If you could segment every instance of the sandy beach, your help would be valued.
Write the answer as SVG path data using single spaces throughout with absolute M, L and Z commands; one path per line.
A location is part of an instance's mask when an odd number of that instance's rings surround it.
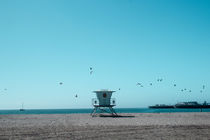
M 210 113 L 206 113 L 202 112 L 203 113 L 146 113 L 124 114 L 119 114 L 123 117 L 92 117 L 88 114 L 62 114 L 28 115 L 0 115 L 0 139 L 92 139 L 101 139 L 99 140 L 108 139 L 168 139 L 210 139 Z

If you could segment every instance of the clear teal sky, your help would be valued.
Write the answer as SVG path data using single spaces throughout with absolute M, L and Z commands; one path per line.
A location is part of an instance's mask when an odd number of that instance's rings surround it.
M 91 99 L 95 97 L 93 90 L 104 89 L 119 90 L 113 96 L 117 101 L 117 107 L 145 107 L 158 103 L 173 104 L 180 101 L 205 101 L 210 102 L 210 0 L 73 0 L 0 0 L 0 109 L 19 109 L 23 101 L 26 108 L 91 108 Z M 91 76 L 89 72 L 89 67 L 93 67 L 94 72 Z M 144 87 L 135 86 L 137 82 L 142 83 Z M 181 92 L 184 88 L 192 90 L 191 93 L 187 91 Z M 202 93 L 199 92 L 204 84 L 206 86 Z M 163 82 L 157 82 L 157 78 L 163 78 Z M 79 98 L 74 98 L 76 93 Z M 63 85 L 58 84 L 63 81 Z M 152 87 L 148 83 L 153 83 Z M 177 84 L 176 88 L 172 85 Z

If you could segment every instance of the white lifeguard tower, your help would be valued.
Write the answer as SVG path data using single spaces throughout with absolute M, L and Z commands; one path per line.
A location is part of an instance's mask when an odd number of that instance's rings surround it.
M 96 93 L 97 98 L 93 98 L 92 100 L 92 104 L 94 107 L 94 108 L 91 114 L 92 116 L 96 116 L 97 114 L 97 110 L 101 112 L 99 114 L 104 112 L 109 113 L 113 116 L 117 116 L 117 113 L 114 111 L 113 107 L 116 106 L 116 100 L 113 98 L 111 98 L 113 92 L 114 92 L 116 91 L 106 90 L 108 89 L 104 89 L 102 90 L 94 91 L 92 92 Z M 109 111 L 106 110 L 108 107 Z

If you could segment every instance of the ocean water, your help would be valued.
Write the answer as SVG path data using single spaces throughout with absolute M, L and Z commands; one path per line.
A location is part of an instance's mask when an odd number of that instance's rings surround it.
M 91 113 L 93 109 L 26 109 L 25 111 L 13 110 L 0 110 L 0 115 L 13 114 L 68 114 L 85 113 Z M 199 109 L 158 109 L 140 108 L 114 108 L 117 113 L 167 113 L 184 112 L 201 112 L 201 110 Z M 210 109 L 202 109 L 202 112 L 210 112 Z

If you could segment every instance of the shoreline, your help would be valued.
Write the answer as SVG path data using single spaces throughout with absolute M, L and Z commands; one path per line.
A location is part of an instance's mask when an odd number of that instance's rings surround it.
M 126 138 L 135 139 L 197 139 L 206 139 L 210 138 L 210 112 L 189 112 L 187 113 L 121 113 L 119 114 L 125 117 L 91 117 L 90 114 L 37 114 L 29 115 L 31 114 L 5 115 L 0 115 L 0 138 L 11 139 L 43 139 L 47 138 L 54 139 L 97 139 L 128 139 Z
M 21 114 L 32 114 L 30 115 L 37 114 L 87 114 L 92 112 L 93 110 L 93 108 L 89 109 L 25 109 L 25 111 L 15 110 L 0 110 L 0 115 L 7 115 L 12 114 L 16 115 Z M 114 108 L 117 113 L 180 113 L 187 112 L 185 113 L 193 112 L 191 113 L 199 112 L 210 112 L 210 109 L 201 109 L 203 110 L 199 109 L 158 109 L 140 108 Z

